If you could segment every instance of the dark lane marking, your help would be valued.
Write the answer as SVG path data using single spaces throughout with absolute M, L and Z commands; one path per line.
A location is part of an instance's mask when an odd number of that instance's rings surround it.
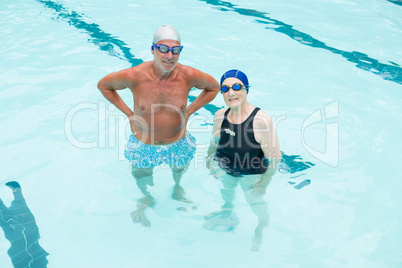
M 63 6 L 52 1 L 46 0 L 36 0 L 43 4 L 48 8 L 54 10 L 58 15 L 57 19 L 61 18 L 68 22 L 72 26 L 78 29 L 83 30 L 92 38 L 87 40 L 98 46 L 100 50 L 108 52 L 109 55 L 116 57 L 129 62 L 134 66 L 141 64 L 143 60 L 136 58 L 130 51 L 130 49 L 126 43 L 114 37 L 110 34 L 105 32 L 100 28 L 98 24 L 92 23 L 91 24 L 84 21 L 81 15 L 74 11 L 69 11 Z M 121 53 L 117 52 L 115 48 L 121 49 Z
M 402 6 L 402 0 L 387 0 L 390 2 L 394 4 Z
M 349 61 L 355 63 L 357 68 L 373 73 L 380 76 L 385 80 L 392 81 L 399 84 L 402 84 L 402 69 L 400 65 L 390 61 L 389 64 L 380 63 L 378 60 L 371 58 L 366 54 L 360 52 L 354 51 L 351 52 L 345 51 L 331 47 L 307 34 L 294 29 L 293 26 L 267 16 L 268 13 L 255 10 L 236 7 L 233 3 L 217 0 L 198 0 L 219 8 L 217 9 L 224 12 L 230 11 L 235 12 L 241 15 L 257 18 L 256 22 L 269 25 L 265 29 L 273 30 L 284 34 L 303 45 L 327 50 L 335 54 L 338 54 L 345 58 Z

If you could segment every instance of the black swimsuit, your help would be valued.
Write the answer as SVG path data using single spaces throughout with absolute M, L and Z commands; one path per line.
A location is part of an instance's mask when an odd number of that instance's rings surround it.
M 267 158 L 266 159 L 259 143 L 255 140 L 253 128 L 253 123 L 255 116 L 260 109 L 261 108 L 255 108 L 248 118 L 242 124 L 234 124 L 230 123 L 227 117 L 230 110 L 230 107 L 225 113 L 221 128 L 221 135 L 218 148 L 214 159 L 219 162 L 219 166 L 232 176 L 238 176 L 252 174 L 263 174 L 267 169 L 269 162 Z

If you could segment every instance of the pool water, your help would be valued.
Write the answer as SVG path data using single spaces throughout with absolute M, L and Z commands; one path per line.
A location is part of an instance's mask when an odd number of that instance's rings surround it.
M 399 1 L 362 0 L 278 1 L 221 1 L 217 0 L 169 1 L 98 1 L 2 0 L 0 4 L 0 47 L 2 54 L 0 65 L 0 199 L 0 223 L 5 235 L 0 235 L 0 267 L 43 267 L 50 267 L 389 267 L 400 267 L 402 263 L 401 170 L 400 166 L 402 82 L 402 7 Z M 153 32 L 162 24 L 174 25 L 181 34 L 184 48 L 179 61 L 208 73 L 217 79 L 227 70 L 238 67 L 248 75 L 251 86 L 248 100 L 272 116 L 285 158 L 281 168 L 268 187 L 265 199 L 269 207 L 270 224 L 265 230 L 260 251 L 250 251 L 258 219 L 244 197 L 241 187 L 236 188 L 235 210 L 238 224 L 229 230 L 206 230 L 204 216 L 219 209 L 222 204 L 220 181 L 215 180 L 205 167 L 204 158 L 211 136 L 213 113 L 225 104 L 221 95 L 190 118 L 188 129 L 197 138 L 197 152 L 181 183 L 192 204 L 171 200 L 173 182 L 170 170 L 161 167 L 156 170 L 151 191 L 157 204 L 145 212 L 152 226 L 148 228 L 132 222 L 130 215 L 142 195 L 130 173 L 129 163 L 124 157 L 124 149 L 129 133 L 126 118 L 104 99 L 95 85 L 106 74 L 152 60 L 150 49 Z M 124 90 L 120 96 L 132 107 L 131 92 Z M 192 90 L 189 97 L 190 103 L 200 91 Z

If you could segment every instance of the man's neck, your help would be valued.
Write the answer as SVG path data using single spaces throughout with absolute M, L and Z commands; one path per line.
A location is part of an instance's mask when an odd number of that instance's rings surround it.
M 162 80 L 166 80 L 170 78 L 173 73 L 174 69 L 170 71 L 166 71 L 162 69 L 154 63 L 153 65 L 154 69 L 154 75 L 157 79 Z

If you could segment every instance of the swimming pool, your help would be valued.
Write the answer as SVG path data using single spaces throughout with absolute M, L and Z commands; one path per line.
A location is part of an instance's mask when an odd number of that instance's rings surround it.
M 8 208 L 13 200 L 13 192 L 4 183 L 17 180 L 29 210 L 10 211 L 24 216 L 31 212 L 35 219 L 26 216 L 24 221 L 2 211 L 5 236 L 0 235 L 0 267 L 13 267 L 8 251 L 13 242 L 23 241 L 21 252 L 27 252 L 22 262 L 29 262 L 36 257 L 26 246 L 37 240 L 36 225 L 40 234 L 39 244 L 47 253 L 48 267 L 397 267 L 402 263 L 401 181 L 399 134 L 402 130 L 401 117 L 402 51 L 402 8 L 397 1 L 362 0 L 344 1 L 261 1 L 129 1 L 109 2 L 87 1 L 5 0 L 0 3 L 0 27 L 2 59 L 0 65 L 0 134 L 0 197 Z M 179 61 L 218 77 L 229 68 L 239 68 L 248 74 L 251 85 L 249 101 L 265 110 L 275 120 L 282 151 L 290 158 L 269 186 L 265 198 L 269 204 L 270 224 L 265 230 L 263 243 L 259 252 L 251 252 L 250 247 L 257 220 L 244 198 L 241 189 L 237 189 L 235 207 L 240 222 L 230 233 L 203 229 L 204 216 L 222 205 L 219 181 L 215 181 L 203 165 L 203 155 L 209 143 L 213 111 L 225 105 L 220 95 L 189 122 L 189 130 L 197 139 L 197 154 L 181 182 L 193 204 L 184 204 L 171 199 L 172 179 L 168 169 L 157 169 L 153 191 L 157 204 L 146 212 L 152 224 L 150 229 L 133 223 L 130 218 L 140 194 L 123 154 L 128 132 L 124 116 L 107 103 L 95 85 L 105 74 L 151 60 L 150 47 L 153 32 L 161 24 L 171 24 L 179 30 L 185 47 Z M 124 90 L 121 95 L 131 105 L 131 94 Z M 18 240 L 12 237 L 13 230 L 25 234 Z M 188 101 L 193 101 L 198 92 L 193 91 Z M 307 169 L 304 162 L 316 164 Z

